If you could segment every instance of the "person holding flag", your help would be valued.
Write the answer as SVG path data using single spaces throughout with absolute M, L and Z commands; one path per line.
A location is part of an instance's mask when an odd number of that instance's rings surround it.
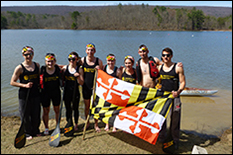
M 95 52 L 96 54 L 96 49 L 94 44 L 92 43 L 90 43 L 86 45 L 86 52 L 87 56 L 86 57 L 82 57 L 81 60 L 83 65 L 82 66 L 84 73 L 84 83 L 82 89 L 83 96 L 84 100 L 85 108 L 85 114 L 86 120 L 89 113 L 90 107 L 90 103 L 93 90 L 93 84 L 95 72 L 95 69 L 99 69 L 103 70 L 103 64 L 102 60 L 97 57 L 94 56 Z M 100 128 L 98 126 L 98 121 L 99 120 L 95 119 L 95 123 L 94 127 L 96 131 L 96 132 L 100 132 Z M 89 119 L 86 126 L 86 130 L 89 126 Z
M 119 78 L 121 74 L 123 66 L 122 65 L 119 69 L 116 65 L 115 67 L 116 59 L 116 58 L 114 54 L 108 54 L 106 58 L 106 60 L 107 64 L 105 65 L 104 66 L 103 72 L 104 71 L 108 74 L 114 77 Z M 104 129 L 105 131 L 109 131 L 109 124 L 106 124 L 105 128 Z M 114 126 L 112 132 L 116 132 L 116 128 Z
M 161 81 L 162 91 L 167 91 L 172 92 L 174 98 L 174 102 L 172 108 L 170 128 L 168 139 L 170 136 L 173 141 L 175 150 L 179 149 L 178 148 L 179 141 L 180 127 L 181 108 L 180 93 L 184 90 L 186 83 L 183 67 L 178 66 L 177 63 L 172 62 L 173 53 L 172 49 L 171 49 L 167 47 L 162 50 L 162 60 L 164 64 L 163 64 L 158 67 L 160 75 Z M 166 129 L 167 125 L 166 124 L 166 119 L 165 121 L 160 132 L 160 141 L 163 142 L 167 139 L 166 133 Z

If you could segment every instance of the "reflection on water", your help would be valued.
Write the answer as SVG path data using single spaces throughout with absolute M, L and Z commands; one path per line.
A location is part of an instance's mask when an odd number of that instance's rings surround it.
M 181 99 L 182 103 L 185 103 L 183 104 L 188 103 L 216 103 L 214 100 L 209 97 L 205 96 L 181 96 Z

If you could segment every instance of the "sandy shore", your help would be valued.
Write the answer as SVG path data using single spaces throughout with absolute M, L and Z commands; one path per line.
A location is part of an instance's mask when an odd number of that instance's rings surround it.
M 101 128 L 101 133 L 96 133 L 93 128 L 94 124 L 93 120 L 90 121 L 91 123 L 90 129 L 86 131 L 85 139 L 82 141 L 83 135 L 82 129 L 84 125 L 84 120 L 80 118 L 79 121 L 79 130 L 75 132 L 74 137 L 65 137 L 63 134 L 63 129 L 66 123 L 65 118 L 62 118 L 60 128 L 61 126 L 61 137 L 59 146 L 55 148 L 49 146 L 49 136 L 34 137 L 32 140 L 26 141 L 25 146 L 21 149 L 16 149 L 14 146 L 14 139 L 16 135 L 21 123 L 19 117 L 14 116 L 8 117 L 1 116 L 1 154 L 60 154 L 76 154 L 80 153 L 85 154 L 165 154 L 162 150 L 162 144 L 158 142 L 154 145 L 151 144 L 132 135 L 123 132 L 119 130 L 115 133 L 104 131 L 105 124 L 99 121 L 99 125 Z M 214 138 L 202 136 L 197 136 L 196 134 L 188 133 L 181 131 L 180 145 L 179 150 L 175 153 L 180 154 L 191 154 L 193 146 L 196 145 L 200 146 L 206 149 L 209 154 L 232 154 L 232 127 L 224 132 L 222 136 L 218 138 Z M 54 131 L 56 124 L 54 119 L 49 121 L 50 130 L 50 134 Z M 41 121 L 40 130 L 42 133 L 44 130 L 44 126 Z

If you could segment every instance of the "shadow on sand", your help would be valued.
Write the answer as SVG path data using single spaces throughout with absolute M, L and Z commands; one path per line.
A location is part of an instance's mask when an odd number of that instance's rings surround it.
M 180 138 L 179 149 L 173 153 L 181 154 L 184 153 L 191 153 L 194 145 L 197 145 L 202 147 L 206 147 L 210 145 L 212 145 L 217 142 L 221 140 L 220 139 L 211 135 L 204 135 L 194 132 L 191 133 L 186 131 L 181 131 L 180 136 Z M 162 143 L 161 143 L 157 141 L 155 145 L 149 143 L 135 136 L 128 133 L 121 131 L 119 131 L 115 133 L 109 133 L 109 135 L 114 137 L 131 145 L 136 147 L 147 151 L 153 154 L 165 154 L 162 150 Z

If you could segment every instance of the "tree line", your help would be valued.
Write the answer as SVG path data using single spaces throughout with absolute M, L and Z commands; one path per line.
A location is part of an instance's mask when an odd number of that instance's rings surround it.
M 194 6 L 192 10 L 183 8 L 179 9 L 172 9 L 168 7 L 160 6 L 156 6 L 152 8 L 147 5 L 143 4 L 139 5 L 123 5 L 120 3 L 116 6 L 107 6 L 99 10 L 95 10 L 87 12 L 81 12 L 75 11 L 63 16 L 59 15 L 45 14 L 26 14 L 18 11 L 18 12 L 9 11 L 1 13 L 1 29 L 76 29 L 83 30 L 81 29 L 112 30 L 170 30 L 177 31 L 190 30 L 194 31 L 201 30 L 232 30 L 232 15 L 224 17 L 205 16 L 202 10 L 197 10 Z

